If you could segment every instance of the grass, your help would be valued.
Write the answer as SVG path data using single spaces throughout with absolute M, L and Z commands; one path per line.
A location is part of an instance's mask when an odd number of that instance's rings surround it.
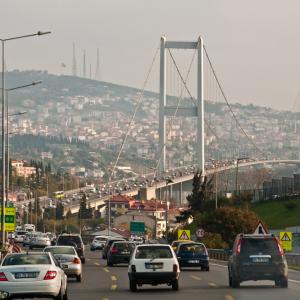
M 281 229 L 286 227 L 295 226 L 300 226 L 300 199 L 293 199 L 289 200 L 273 200 L 256 203 L 252 205 L 252 209 L 254 210 L 261 220 L 267 224 L 269 229 Z M 289 210 L 287 206 L 291 205 L 291 203 L 294 203 L 294 208 Z

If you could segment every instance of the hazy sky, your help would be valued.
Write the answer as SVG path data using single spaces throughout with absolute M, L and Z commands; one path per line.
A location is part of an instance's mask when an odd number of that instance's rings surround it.
M 76 43 L 78 64 L 82 63 L 82 52 L 85 47 L 94 69 L 96 57 L 96 48 L 100 47 L 101 57 L 102 80 L 137 87 L 141 87 L 145 74 L 161 35 L 165 34 L 168 39 L 194 40 L 201 34 L 231 102 L 249 103 L 289 110 L 293 107 L 296 95 L 300 87 L 300 0 L 138 0 L 0 0 L 0 38 L 32 33 L 38 30 L 52 30 L 52 35 L 7 43 L 6 58 L 8 69 L 46 69 L 50 72 L 58 74 L 62 73 L 61 62 L 65 63 L 68 67 L 63 71 L 70 74 L 72 61 L 72 43 Z

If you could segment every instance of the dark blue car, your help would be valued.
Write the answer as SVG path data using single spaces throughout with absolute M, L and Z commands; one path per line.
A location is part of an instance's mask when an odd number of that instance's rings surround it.
M 209 258 L 207 250 L 204 244 L 202 243 L 191 243 L 187 242 L 189 243 L 183 243 L 179 244 L 176 252 L 179 264 L 181 268 L 184 267 L 201 267 L 201 270 L 208 271 L 209 271 Z

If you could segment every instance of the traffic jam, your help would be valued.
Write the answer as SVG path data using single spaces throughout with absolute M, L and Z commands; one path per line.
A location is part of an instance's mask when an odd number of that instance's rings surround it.
M 86 247 L 80 234 L 63 233 L 57 236 L 52 233 L 44 233 L 35 231 L 34 225 L 20 228 L 10 236 L 11 242 L 10 249 L 2 259 L 0 269 L 0 299 L 29 298 L 52 298 L 58 300 L 68 300 L 68 285 L 71 280 L 80 284 L 83 278 L 86 259 Z M 209 252 L 204 243 L 190 239 L 190 230 L 178 230 L 178 239 L 168 243 L 164 240 L 147 240 L 142 236 L 132 236 L 126 239 L 120 236 L 100 235 L 95 235 L 89 244 L 89 251 L 94 252 L 99 250 L 99 259 L 106 260 L 107 267 L 112 267 L 124 264 L 128 266 L 128 287 L 130 292 L 135 292 L 144 285 L 150 286 L 167 285 L 174 291 L 178 291 L 180 286 L 180 271 L 196 270 L 204 272 L 210 272 L 210 263 Z M 248 280 L 273 280 L 277 287 L 288 288 L 288 269 L 286 259 L 280 241 L 276 236 L 269 234 L 255 234 L 239 234 L 236 238 L 228 263 L 228 283 L 231 288 L 239 288 L 241 283 Z M 203 230 L 197 230 L 198 240 L 204 234 Z

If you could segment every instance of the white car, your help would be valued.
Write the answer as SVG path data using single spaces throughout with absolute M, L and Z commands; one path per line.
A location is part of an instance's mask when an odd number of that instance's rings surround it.
M 51 242 L 47 234 L 43 233 L 40 233 L 42 234 L 35 235 L 31 237 L 29 244 L 29 249 L 38 248 L 43 248 L 51 245 Z
M 174 251 L 170 245 L 156 244 L 145 244 L 143 245 L 137 245 L 131 257 L 128 269 L 129 283 L 130 290 L 134 292 L 137 290 L 137 285 L 141 286 L 144 284 L 156 285 L 161 284 L 166 284 L 172 286 L 172 289 L 177 291 L 179 287 L 178 281 L 180 272 L 178 261 L 176 255 Z
M 102 250 L 103 249 L 105 244 L 106 244 L 106 241 L 111 237 L 107 236 L 95 236 L 90 246 L 90 250 L 93 251 L 98 249 Z
M 17 243 L 23 243 L 25 236 L 27 233 L 26 231 L 17 231 L 15 232 L 14 241 Z
M 46 248 L 45 247 L 44 252 L 50 252 L 60 264 L 61 268 L 64 270 L 65 274 L 69 277 L 75 277 L 78 283 L 82 281 L 82 266 L 81 261 L 74 247 L 70 246 L 51 246 Z
M 58 265 L 58 264 L 50 253 L 44 253 L 38 252 L 32 253 L 15 253 L 6 255 L 0 266 L 0 287 L 3 299 L 22 298 L 50 298 L 52 297 L 57 300 L 68 300 L 67 291 L 67 277 L 62 269 Z

